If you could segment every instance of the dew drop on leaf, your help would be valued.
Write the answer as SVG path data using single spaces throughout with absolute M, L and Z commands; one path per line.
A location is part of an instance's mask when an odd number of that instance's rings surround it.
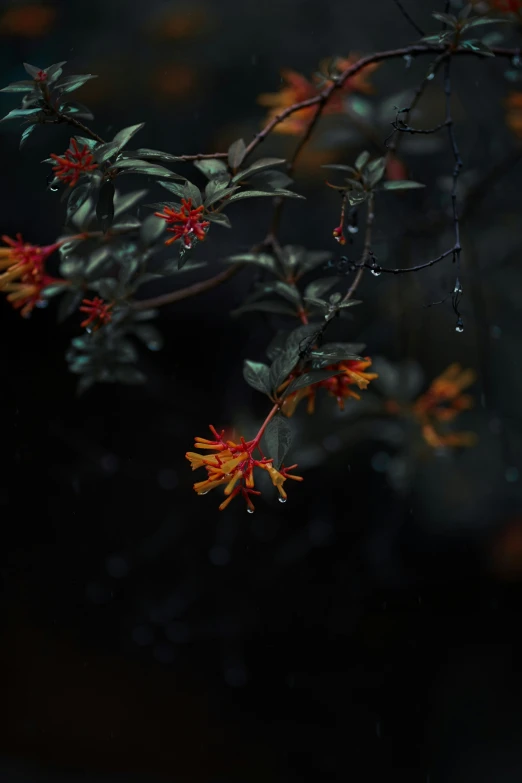
M 371 269 L 371 273 L 372 275 L 377 277 L 380 276 L 382 271 L 380 267 L 377 266 Z
M 279 502 L 281 503 L 285 503 L 287 499 L 282 497 L 279 497 Z
M 254 509 L 248 508 L 247 509 L 247 513 L 252 514 L 254 513 Z

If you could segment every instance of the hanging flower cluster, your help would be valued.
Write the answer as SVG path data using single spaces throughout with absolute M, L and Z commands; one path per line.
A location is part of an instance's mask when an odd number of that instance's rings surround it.
M 165 245 L 169 245 L 181 238 L 185 248 L 190 249 L 192 246 L 194 238 L 200 241 L 204 240 L 206 232 L 211 222 L 205 220 L 201 220 L 204 210 L 203 205 L 193 209 L 191 198 L 188 199 L 182 199 L 181 208 L 177 211 L 169 207 L 164 207 L 164 211 L 154 213 L 156 216 L 164 219 L 168 225 L 167 231 L 172 232 L 174 236 L 165 241 Z
M 291 417 L 300 401 L 307 398 L 307 413 L 313 413 L 315 409 L 316 388 L 324 388 L 330 396 L 335 398 L 340 410 L 344 410 L 345 400 L 349 398 L 360 399 L 360 395 L 354 391 L 353 386 L 357 386 L 360 390 L 366 389 L 371 381 L 377 378 L 379 374 L 365 371 L 372 363 L 371 358 L 367 357 L 363 360 L 349 360 L 336 363 L 325 368 L 338 374 L 309 386 L 304 387 L 284 398 L 282 405 L 282 411 L 286 416 Z M 292 375 L 282 388 L 283 389 L 292 381 Z
M 7 300 L 11 302 L 15 309 L 21 309 L 21 314 L 25 317 L 29 316 L 34 307 L 42 301 L 42 290 L 51 284 L 66 282 L 47 275 L 45 271 L 45 263 L 49 256 L 60 246 L 60 242 L 47 246 L 40 247 L 24 242 L 21 234 L 17 234 L 15 240 L 7 236 L 2 236 L 2 240 L 8 247 L 0 248 L 0 270 L 6 270 L 0 276 L 0 291 L 7 292 Z
M 210 456 L 196 452 L 187 452 L 186 457 L 189 461 L 193 470 L 203 467 L 207 470 L 207 479 L 194 484 L 194 489 L 198 495 L 202 495 L 219 486 L 224 486 L 225 499 L 218 508 L 224 510 L 236 496 L 240 495 L 244 498 L 249 513 L 253 513 L 255 509 L 250 495 L 261 495 L 254 487 L 254 468 L 260 468 L 266 471 L 279 493 L 281 503 L 286 501 L 287 495 L 283 485 L 287 479 L 302 481 L 302 477 L 288 474 L 296 465 L 278 470 L 273 466 L 273 459 L 265 458 L 259 446 L 259 442 L 264 430 L 263 426 L 255 438 L 248 442 L 241 438 L 239 443 L 224 439 L 224 430 L 220 435 L 211 424 L 210 429 L 214 437 L 213 440 L 195 437 L 195 447 L 204 451 L 214 451 Z M 253 455 L 257 449 L 261 457 L 257 460 Z
M 75 138 L 70 138 L 70 146 L 65 152 L 63 156 L 51 153 L 50 156 L 57 163 L 52 169 L 59 180 L 70 187 L 74 187 L 77 183 L 81 175 L 94 171 L 97 167 L 94 157 L 86 144 L 80 148 L 77 143 Z
M 408 406 L 401 405 L 396 400 L 389 400 L 386 404 L 387 412 L 414 417 L 420 426 L 423 439 L 430 446 L 434 448 L 447 447 L 464 447 L 473 446 L 476 442 L 476 435 L 472 432 L 444 432 L 444 424 L 454 421 L 462 411 L 470 409 L 473 405 L 473 399 L 470 395 L 461 393 L 476 380 L 476 373 L 472 369 L 463 370 L 458 363 L 453 363 L 439 376 L 434 379 L 427 391 Z
M 92 300 L 86 298 L 82 300 L 82 305 L 79 309 L 80 311 L 88 314 L 88 317 L 81 323 L 81 327 L 89 329 L 90 328 L 95 332 L 100 326 L 105 325 L 111 321 L 113 315 L 109 312 L 115 303 L 106 303 L 99 297 L 95 296 Z

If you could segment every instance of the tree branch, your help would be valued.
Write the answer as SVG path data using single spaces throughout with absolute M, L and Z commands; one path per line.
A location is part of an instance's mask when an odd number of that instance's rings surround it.
M 394 0 L 395 3 L 404 17 L 407 21 L 415 30 L 422 38 L 425 33 L 417 24 L 406 10 L 402 4 L 401 0 Z

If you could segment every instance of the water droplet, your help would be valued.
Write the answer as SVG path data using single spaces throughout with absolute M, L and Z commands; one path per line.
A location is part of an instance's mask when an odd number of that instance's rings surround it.
M 152 351 L 156 351 L 160 350 L 161 346 L 159 342 L 155 340 L 150 340 L 146 345 L 147 348 Z
M 511 62 L 514 67 L 518 67 L 520 66 L 522 61 L 519 55 L 518 54 L 513 57 Z
M 248 508 L 247 509 L 247 513 L 252 514 L 254 513 L 254 509 Z
M 357 226 L 353 225 L 349 225 L 348 227 L 348 231 L 350 234 L 354 234 L 358 233 L 359 230 Z
M 459 318 L 456 325 L 455 330 L 455 331 L 459 333 L 463 333 L 464 329 L 464 325 L 462 320 L 463 319 Z
M 408 54 L 403 57 L 403 60 L 404 58 L 406 68 L 410 68 L 413 59 L 411 55 Z
M 287 499 L 283 497 L 279 497 L 279 499 L 278 499 L 280 503 L 285 503 Z
M 430 81 L 434 79 L 436 73 L 432 72 L 431 73 L 427 75 L 426 80 L 428 80 Z
M 380 267 L 378 266 L 374 266 L 371 270 L 371 274 L 374 276 L 380 276 L 382 271 Z
M 201 496 L 208 494 L 211 491 L 209 490 L 206 491 L 197 493 Z
M 59 188 L 55 186 L 55 187 L 50 186 L 49 189 L 49 190 L 53 192 L 57 192 L 59 189 Z
M 461 294 L 463 291 L 460 281 L 457 278 L 457 281 L 456 281 L 453 293 L 457 294 Z

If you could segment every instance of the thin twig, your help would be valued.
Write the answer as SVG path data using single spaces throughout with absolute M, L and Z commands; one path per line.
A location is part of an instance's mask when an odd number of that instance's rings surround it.
M 358 287 L 362 278 L 366 264 L 369 263 L 369 259 L 371 256 L 372 230 L 375 215 L 374 212 L 374 195 L 372 191 L 368 199 L 367 206 L 367 215 L 366 222 L 365 239 L 361 263 L 356 275 L 351 285 L 342 301 L 346 302 L 351 299 Z
M 404 17 L 420 36 L 423 37 L 425 33 L 420 27 L 413 19 L 403 6 L 401 0 L 394 0 L 395 3 Z
M 137 310 L 141 310 L 152 309 L 169 304 L 204 293 L 217 287 L 233 277 L 244 265 L 240 263 L 230 266 L 213 277 L 193 284 L 189 286 L 158 296 L 143 300 L 134 301 L 131 306 Z

